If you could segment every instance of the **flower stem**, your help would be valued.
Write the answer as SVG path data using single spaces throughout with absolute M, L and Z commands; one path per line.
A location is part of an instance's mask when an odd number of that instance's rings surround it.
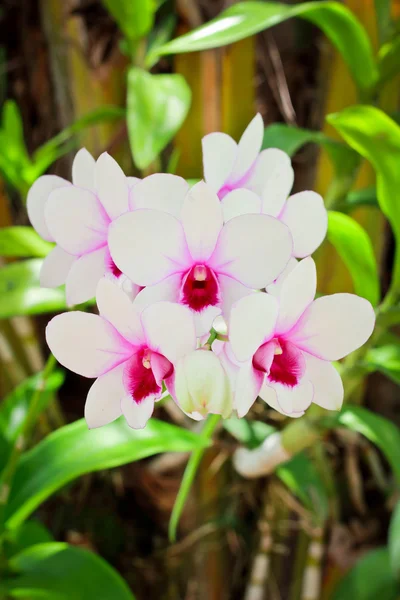
M 189 493 L 199 467 L 202 458 L 207 447 L 206 442 L 210 440 L 215 429 L 220 419 L 220 415 L 209 415 L 205 423 L 200 436 L 202 442 L 192 453 L 187 464 L 179 490 L 175 502 L 170 519 L 168 531 L 169 535 L 169 539 L 171 543 L 176 541 L 177 526 Z

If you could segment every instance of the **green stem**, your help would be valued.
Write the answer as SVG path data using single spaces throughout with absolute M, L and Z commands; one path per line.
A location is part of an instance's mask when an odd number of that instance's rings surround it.
M 170 519 L 168 531 L 169 535 L 169 539 L 171 543 L 176 541 L 177 526 L 189 493 L 199 467 L 202 458 L 207 447 L 206 442 L 194 450 L 191 455 L 187 464 L 179 490 L 175 502 Z M 205 423 L 200 437 L 203 442 L 210 440 L 215 429 L 220 419 L 220 415 L 209 415 Z

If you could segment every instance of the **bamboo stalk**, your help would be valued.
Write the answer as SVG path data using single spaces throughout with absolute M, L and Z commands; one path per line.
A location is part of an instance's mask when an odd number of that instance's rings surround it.
M 322 561 L 324 554 L 324 550 L 323 539 L 324 531 L 322 527 L 318 527 L 313 533 L 308 549 L 301 594 L 301 600 L 319 600 L 321 591 L 322 573 Z

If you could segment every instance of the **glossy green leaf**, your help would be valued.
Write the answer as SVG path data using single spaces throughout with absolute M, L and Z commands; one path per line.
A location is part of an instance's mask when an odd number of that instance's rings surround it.
M 253 449 L 263 443 L 266 438 L 274 432 L 277 429 L 266 423 L 259 421 L 251 421 L 241 418 L 232 417 L 232 418 L 223 420 L 222 423 L 223 427 L 235 438 L 250 449 Z
M 400 187 L 400 127 L 382 111 L 372 106 L 353 106 L 335 114 L 329 115 L 327 119 L 339 132 L 351 147 L 372 163 L 377 173 L 377 196 L 380 207 L 390 222 L 396 238 L 397 245 L 396 256 L 392 279 L 392 288 L 396 293 L 400 292 L 400 202 L 398 202 L 398 191 Z
M 130 143 L 134 161 L 138 168 L 145 169 L 153 161 L 172 139 L 184 121 L 190 106 L 191 96 L 191 91 L 184 78 L 178 74 L 167 74 L 153 75 L 139 68 L 132 67 L 128 74 L 127 120 Z
M 390 558 L 390 562 L 392 570 L 393 575 L 400 583 L 400 502 L 398 502 L 393 513 L 391 520 L 389 529 L 388 544 Z
M 154 0 L 102 0 L 104 5 L 113 17 L 126 38 L 130 40 L 138 40 L 147 34 L 152 27 L 154 18 L 155 6 Z
M 48 529 L 38 520 L 32 519 L 24 523 L 19 527 L 7 533 L 5 543 L 5 549 L 8 558 L 23 551 L 26 548 L 39 544 L 53 542 L 54 538 Z
M 265 129 L 262 149 L 278 148 L 284 151 L 291 157 L 305 145 L 309 143 L 314 143 L 320 145 L 325 148 L 336 171 L 340 174 L 352 172 L 356 167 L 358 159 L 357 154 L 346 145 L 342 143 L 330 138 L 321 132 L 309 130 L 287 125 L 282 123 L 274 123 Z
M 362 226 L 349 216 L 335 211 L 328 211 L 328 229 L 327 238 L 336 249 L 349 271 L 351 275 L 354 285 L 354 291 L 359 295 L 369 300 L 374 306 L 378 304 L 380 295 L 379 277 L 377 264 L 370 238 Z
M 292 493 L 298 497 L 302 502 L 318 519 L 321 522 L 325 521 L 328 515 L 329 505 L 328 494 L 325 485 L 312 460 L 304 453 L 299 453 L 289 461 L 277 468 L 276 474 Z
M 35 545 L 16 555 L 10 561 L 11 570 L 15 573 L 14 577 L 3 582 L 3 586 L 12 597 L 36 597 L 43 591 L 44 596 L 56 600 L 134 600 L 134 596 L 121 576 L 99 556 L 92 552 L 63 543 L 53 542 Z
M 177 17 L 173 14 L 168 14 L 150 34 L 148 40 L 148 48 L 145 60 L 145 65 L 148 71 L 152 68 L 159 58 L 157 54 L 158 49 L 170 39 L 176 26 Z
M 108 426 L 93 430 L 88 429 L 85 421 L 81 420 L 61 428 L 51 434 L 31 450 L 24 454 L 19 463 L 14 480 L 6 513 L 8 527 L 16 527 L 34 511 L 45 499 L 65 485 L 82 474 L 115 467 L 159 453 L 169 451 L 188 452 L 204 444 L 198 435 L 191 432 L 152 418 L 143 430 L 132 430 L 122 417 Z
M 21 162 L 28 160 L 28 155 L 25 144 L 22 118 L 17 103 L 12 100 L 7 100 L 4 105 L 2 116 L 2 127 L 8 142 L 6 151 L 9 158 L 14 161 Z
M 382 46 L 378 55 L 378 65 L 380 80 L 381 84 L 391 79 L 400 72 L 400 33 L 395 38 Z
M 0 256 L 13 257 L 37 257 L 41 258 L 47 256 L 54 244 L 47 242 L 40 237 L 32 227 L 18 226 L 6 227 L 0 229 Z
M 380 345 L 370 350 L 367 355 L 365 361 L 370 370 L 378 370 L 400 386 L 400 338 L 393 334 L 386 334 Z
M 398 483 L 400 483 L 400 463 L 399 459 L 400 437 L 400 430 L 395 424 L 381 416 L 374 413 L 365 408 L 357 406 L 346 406 L 342 410 L 335 419 L 338 424 L 361 434 L 367 438 L 382 451 L 391 467 Z
M 365 206 L 378 207 L 377 194 L 375 186 L 370 186 L 370 187 L 353 190 L 347 195 L 345 201 L 345 205 L 346 209 L 354 209 L 361 206 Z
M 337 2 L 326 1 L 310 2 L 288 5 L 283 3 L 267 2 L 254 2 L 250 1 L 237 3 L 221 13 L 218 17 L 182 36 L 166 44 L 159 49 L 159 54 L 172 54 L 197 51 L 227 45 L 255 34 L 293 17 L 301 17 L 320 27 L 342 55 L 356 83 L 361 90 L 373 88 L 376 83 L 378 76 L 371 43 L 364 28 L 351 11 L 345 6 Z
M 49 289 L 40 287 L 39 278 L 40 269 L 43 261 L 40 259 L 33 259 L 10 264 L 0 269 L 0 319 L 8 318 L 19 315 L 31 315 L 62 310 L 66 308 L 65 294 L 62 289 Z
M 371 551 L 364 555 L 348 573 L 343 578 L 336 589 L 331 600 L 399 600 L 400 589 L 391 572 L 389 558 L 389 553 L 387 548 L 380 548 Z

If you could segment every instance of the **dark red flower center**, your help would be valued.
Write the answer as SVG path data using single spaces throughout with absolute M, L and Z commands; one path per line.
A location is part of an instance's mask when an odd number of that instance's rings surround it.
M 173 364 L 164 356 L 144 346 L 137 349 L 128 362 L 125 369 L 124 376 L 124 387 L 138 405 L 141 401 L 150 396 L 160 396 L 162 392 L 162 381 L 173 375 Z
M 213 271 L 207 265 L 199 264 L 192 267 L 183 277 L 180 301 L 197 313 L 210 306 L 216 306 L 219 302 L 219 288 L 217 278 Z
M 281 338 L 274 338 L 274 339 L 262 345 L 257 351 L 253 357 L 253 367 L 258 370 L 264 372 L 267 376 L 268 381 L 293 387 L 298 384 L 304 373 L 305 369 L 305 363 L 304 358 L 300 350 L 292 343 Z

